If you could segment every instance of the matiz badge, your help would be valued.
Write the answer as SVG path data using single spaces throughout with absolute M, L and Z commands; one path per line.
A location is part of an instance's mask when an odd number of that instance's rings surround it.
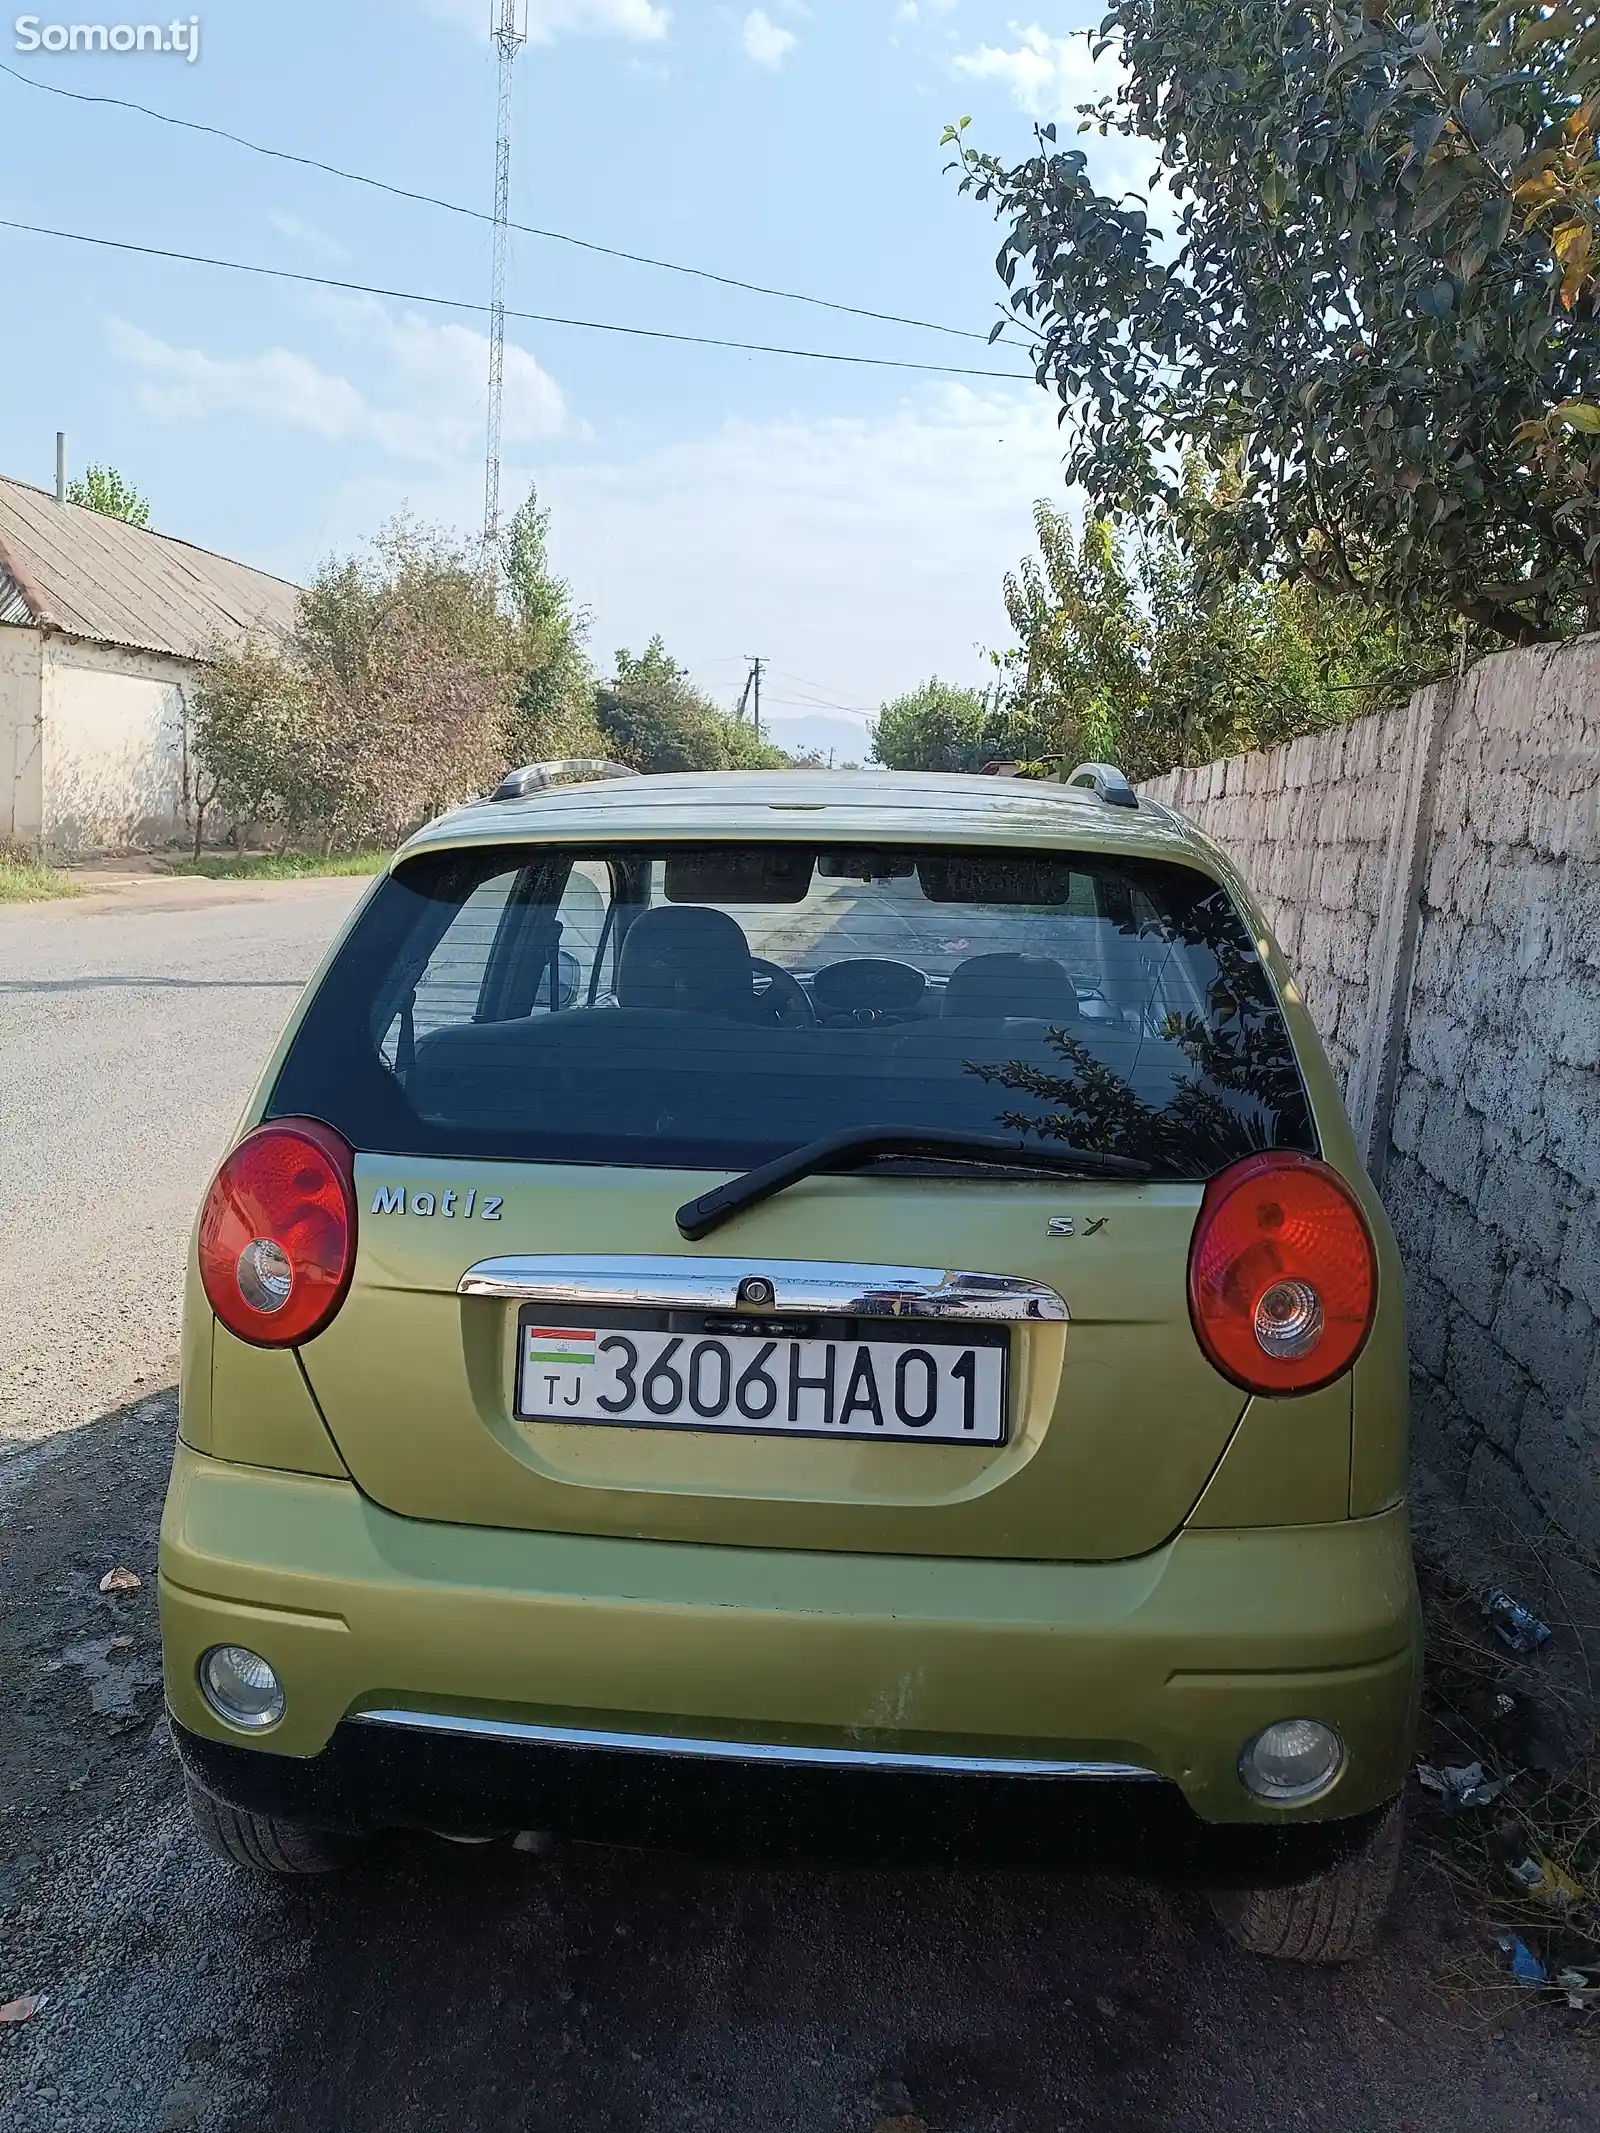
M 381 1185 L 376 1188 L 371 1205 L 372 1214 L 409 1214 L 421 1217 L 441 1217 L 500 1221 L 504 1196 L 485 1195 L 480 1202 L 476 1188 L 470 1188 L 463 1194 L 451 1188 L 435 1194 L 432 1190 L 409 1191 L 404 1187 Z

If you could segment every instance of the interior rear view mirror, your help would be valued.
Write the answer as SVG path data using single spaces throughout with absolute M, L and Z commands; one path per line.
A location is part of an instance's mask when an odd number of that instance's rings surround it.
M 676 904 L 749 905 L 800 903 L 808 894 L 813 877 L 814 857 L 812 850 L 771 844 L 744 848 L 723 846 L 707 852 L 673 852 L 665 860 L 664 883 L 666 901 Z
M 849 849 L 819 854 L 816 869 L 819 877 L 867 882 L 912 878 L 915 873 L 915 860 L 908 855 L 878 850 Z

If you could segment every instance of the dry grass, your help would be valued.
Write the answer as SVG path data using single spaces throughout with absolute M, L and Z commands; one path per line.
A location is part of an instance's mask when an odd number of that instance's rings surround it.
M 291 852 L 282 854 L 207 854 L 198 859 L 170 859 L 163 864 L 163 871 L 177 875 L 219 879 L 274 880 L 307 877 L 342 877 L 375 875 L 390 863 L 390 852 L 364 852 L 326 857 Z
M 14 852 L 0 849 L 0 903 L 21 903 L 75 897 L 84 893 L 83 889 L 60 870 Z

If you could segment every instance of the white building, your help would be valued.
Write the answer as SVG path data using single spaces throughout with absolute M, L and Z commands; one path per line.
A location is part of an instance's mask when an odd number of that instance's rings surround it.
M 157 842 L 183 834 L 188 807 L 187 733 L 191 695 L 209 656 L 254 634 L 281 641 L 294 626 L 296 586 L 157 533 L 134 528 L 21 483 L 0 478 L 0 844 L 65 852 Z

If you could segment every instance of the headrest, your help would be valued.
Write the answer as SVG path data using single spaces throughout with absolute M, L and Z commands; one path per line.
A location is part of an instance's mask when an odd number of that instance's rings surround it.
M 668 1009 L 749 1019 L 754 1009 L 750 954 L 744 930 L 728 914 L 706 906 L 661 906 L 642 913 L 627 931 L 619 963 L 617 998 L 622 1007 Z
M 1028 1018 L 1066 1025 L 1079 1019 L 1076 991 L 1064 967 L 1053 959 L 1017 953 L 996 953 L 972 957 L 958 966 L 948 980 L 941 1011 L 944 1018 Z

